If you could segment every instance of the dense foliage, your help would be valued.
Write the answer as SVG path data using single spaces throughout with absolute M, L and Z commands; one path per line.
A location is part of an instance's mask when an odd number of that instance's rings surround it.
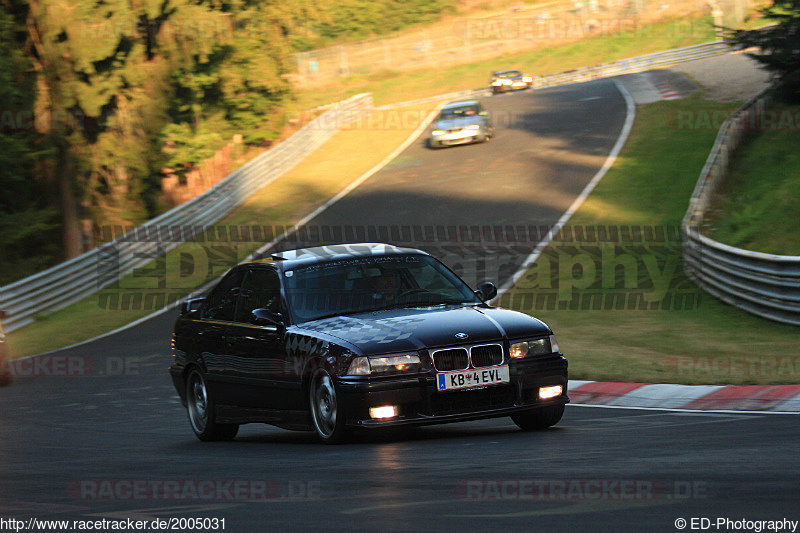
M 57 258 L 59 235 L 55 210 L 49 208 L 46 198 L 54 196 L 46 190 L 49 184 L 31 179 L 37 159 L 46 160 L 49 155 L 45 146 L 47 139 L 41 138 L 31 129 L 33 124 L 33 108 L 36 94 L 35 77 L 31 71 L 31 63 L 25 56 L 16 35 L 14 16 L 4 10 L 0 10 L 0 191 L 0 284 L 19 277 L 21 273 L 39 270 Z
M 453 0 L 374 0 L 103 0 L 0 0 L 0 111 L 4 122 L 0 131 L 0 245 L 0 285 L 85 250 L 87 229 L 108 224 L 139 224 L 166 208 L 159 204 L 162 170 L 167 167 L 181 173 L 214 153 L 237 133 L 249 144 L 261 145 L 275 138 L 283 127 L 285 110 L 293 95 L 289 80 L 293 65 L 292 53 L 340 40 L 380 34 L 437 17 Z
M 800 0 L 773 0 L 773 4 L 760 11 L 767 18 L 773 20 L 776 24 L 753 30 L 729 30 L 727 38 L 730 43 L 742 48 L 758 47 L 760 51 L 747 54 L 760 62 L 780 79 L 780 88 L 784 97 L 789 100 L 800 101 Z

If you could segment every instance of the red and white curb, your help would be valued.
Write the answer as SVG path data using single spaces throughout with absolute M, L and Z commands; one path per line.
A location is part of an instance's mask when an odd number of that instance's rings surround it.
M 586 405 L 710 411 L 749 411 L 800 412 L 800 385 L 690 385 L 604 382 L 570 380 L 568 389 L 570 400 L 573 404 Z
M 680 99 L 681 95 L 676 91 L 672 87 L 667 81 L 661 81 L 654 84 L 656 89 L 661 96 L 661 98 L 665 100 L 669 100 Z
M 653 86 L 662 100 L 673 100 L 682 98 L 682 95 L 676 90 L 674 88 L 661 71 L 651 71 L 644 74 Z

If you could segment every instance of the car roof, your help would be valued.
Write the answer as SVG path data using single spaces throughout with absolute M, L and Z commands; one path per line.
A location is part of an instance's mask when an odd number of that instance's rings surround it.
M 402 254 L 423 255 L 430 255 L 418 249 L 401 247 L 383 243 L 349 243 L 296 249 L 273 253 L 271 259 L 275 262 L 284 270 L 306 265 L 351 258 L 385 256 Z
M 470 105 L 479 105 L 479 100 L 467 100 L 465 101 L 458 101 L 449 103 L 441 109 L 446 109 L 465 106 Z

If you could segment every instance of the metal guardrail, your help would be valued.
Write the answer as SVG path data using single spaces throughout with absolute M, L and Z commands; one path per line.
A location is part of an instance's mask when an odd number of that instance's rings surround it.
M 656 68 L 660 68 L 684 62 L 691 61 L 724 54 L 730 52 L 730 47 L 723 42 L 714 41 L 706 43 L 645 55 L 579 68 L 569 71 L 534 77 L 534 88 L 543 88 L 574 83 L 579 83 L 614 76 L 642 72 Z
M 722 125 L 712 150 L 701 173 L 682 224 L 682 231 L 685 239 L 683 253 L 686 272 L 693 281 L 712 295 L 729 304 L 751 313 L 771 320 L 794 325 L 800 325 L 800 256 L 785 256 L 750 251 L 723 244 L 701 234 L 705 212 L 717 187 L 725 180 L 731 155 L 738 146 L 746 133 L 761 124 L 763 113 L 769 101 L 768 93 L 764 93 L 747 103 Z
M 539 89 L 584 82 L 615 76 L 643 72 L 656 68 L 660 68 L 681 63 L 725 54 L 731 51 L 730 47 L 722 42 L 715 41 L 686 47 L 599 64 L 562 72 L 537 76 L 533 77 L 533 89 Z M 398 103 L 380 106 L 375 109 L 385 109 L 423 104 L 446 99 L 450 100 L 473 99 L 491 95 L 491 91 L 487 88 L 455 92 Z
M 288 139 L 235 171 L 208 191 L 137 228 L 137 233 L 152 228 L 177 227 L 183 232 L 183 242 L 221 219 L 256 191 L 279 177 L 325 142 L 343 125 L 355 119 L 362 113 L 374 108 L 371 94 L 362 94 L 336 104 Z M 144 265 L 180 244 L 172 239 L 153 242 L 138 241 L 127 234 L 84 254 L 41 272 L 0 288 L 0 307 L 9 315 L 3 324 L 6 331 L 10 332 L 34 322 L 36 314 L 61 309 L 115 282 L 121 277 Z M 611 76 L 645 71 L 654 68 L 726 53 L 729 49 L 723 43 L 712 42 L 538 77 L 534 78 L 534 88 L 542 88 L 593 80 Z M 487 87 L 435 96 L 376 108 L 385 109 L 438 101 L 477 98 L 490 94 Z
M 372 94 L 361 94 L 336 104 L 283 142 L 234 171 L 211 189 L 189 201 L 176 207 L 140 226 L 133 231 L 74 258 L 41 272 L 0 288 L 0 308 L 9 316 L 2 324 L 7 333 L 34 322 L 36 314 L 61 309 L 115 282 L 121 277 L 142 266 L 180 244 L 173 239 L 134 239 L 151 228 L 155 233 L 164 228 L 178 228 L 183 242 L 220 220 L 258 190 L 287 172 L 306 156 L 330 139 L 342 126 L 356 119 L 363 113 L 373 108 Z

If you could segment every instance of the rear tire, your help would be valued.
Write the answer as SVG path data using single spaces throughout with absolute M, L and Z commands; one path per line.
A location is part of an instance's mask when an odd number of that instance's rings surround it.
M 3 352 L 4 346 L 0 343 L 0 386 L 4 386 L 9 385 L 11 381 L 10 362 L 6 358 Z M 0 331 L 0 335 L 2 335 L 2 331 Z
M 188 416 L 193 430 L 198 439 L 202 441 L 223 441 L 232 440 L 238 432 L 239 424 L 221 424 L 216 421 L 216 408 L 214 400 L 207 387 L 202 372 L 195 367 L 189 374 L 187 378 L 186 395 Z
M 565 409 L 565 404 L 539 408 L 512 414 L 511 417 L 515 424 L 522 429 L 527 431 L 544 429 L 552 426 L 558 423 L 561 419 Z

